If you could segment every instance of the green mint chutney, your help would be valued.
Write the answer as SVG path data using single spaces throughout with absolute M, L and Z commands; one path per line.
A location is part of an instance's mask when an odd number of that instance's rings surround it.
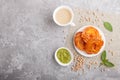
M 57 55 L 58 60 L 63 63 L 69 63 L 71 59 L 71 56 L 69 51 L 63 48 L 62 48 L 58 50 Z

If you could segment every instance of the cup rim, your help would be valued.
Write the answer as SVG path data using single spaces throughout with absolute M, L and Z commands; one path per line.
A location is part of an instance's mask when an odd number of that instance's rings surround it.
M 72 9 L 68 6 L 64 5 L 58 7 L 54 10 L 53 15 L 53 19 L 56 24 L 60 26 L 66 26 L 70 25 L 73 21 L 74 14 Z M 61 24 L 56 20 L 55 16 L 57 11 L 63 8 L 68 9 L 70 12 L 72 16 L 70 21 L 69 22 L 65 24 Z

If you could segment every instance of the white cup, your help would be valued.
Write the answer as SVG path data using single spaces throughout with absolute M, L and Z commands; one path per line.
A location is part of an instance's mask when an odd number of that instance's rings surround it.
M 73 22 L 74 14 L 72 10 L 69 6 L 61 6 L 57 7 L 54 11 L 53 15 L 53 19 L 56 24 L 60 26 L 70 26 L 68 25 L 72 26 L 76 26 L 75 25 Z M 71 16 L 70 21 L 64 24 L 62 24 L 56 20 L 56 13 L 61 9 L 66 9 L 70 12 Z

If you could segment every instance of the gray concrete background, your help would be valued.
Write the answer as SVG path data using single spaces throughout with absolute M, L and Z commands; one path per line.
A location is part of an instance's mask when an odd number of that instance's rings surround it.
M 77 7 L 84 9 L 89 9 L 93 10 L 97 8 L 102 11 L 107 12 L 111 12 L 119 14 L 120 12 L 120 0 L 68 0 L 0 0 L 0 80 L 75 80 L 73 79 L 80 80 L 118 80 L 120 79 L 119 75 L 120 75 L 118 72 L 113 70 L 112 73 L 108 72 L 105 73 L 111 73 L 106 77 L 104 74 L 97 71 L 89 71 L 89 74 L 84 74 L 78 77 L 78 73 L 70 71 L 70 66 L 66 67 L 62 67 L 57 64 L 53 56 L 56 49 L 60 47 L 65 45 L 65 41 L 64 37 L 67 35 L 69 27 L 66 27 L 62 28 L 58 26 L 53 22 L 52 17 L 53 10 L 58 6 L 61 5 L 68 5 L 72 7 L 72 8 Z

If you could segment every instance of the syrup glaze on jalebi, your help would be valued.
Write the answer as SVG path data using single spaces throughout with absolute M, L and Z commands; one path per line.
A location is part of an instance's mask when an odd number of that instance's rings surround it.
M 76 33 L 75 37 L 74 38 L 74 42 L 76 47 L 81 50 L 86 52 L 88 54 L 97 54 L 100 50 L 103 45 L 104 42 L 103 41 L 100 34 L 99 34 L 98 30 L 91 26 L 90 26 L 86 28 L 81 32 Z

